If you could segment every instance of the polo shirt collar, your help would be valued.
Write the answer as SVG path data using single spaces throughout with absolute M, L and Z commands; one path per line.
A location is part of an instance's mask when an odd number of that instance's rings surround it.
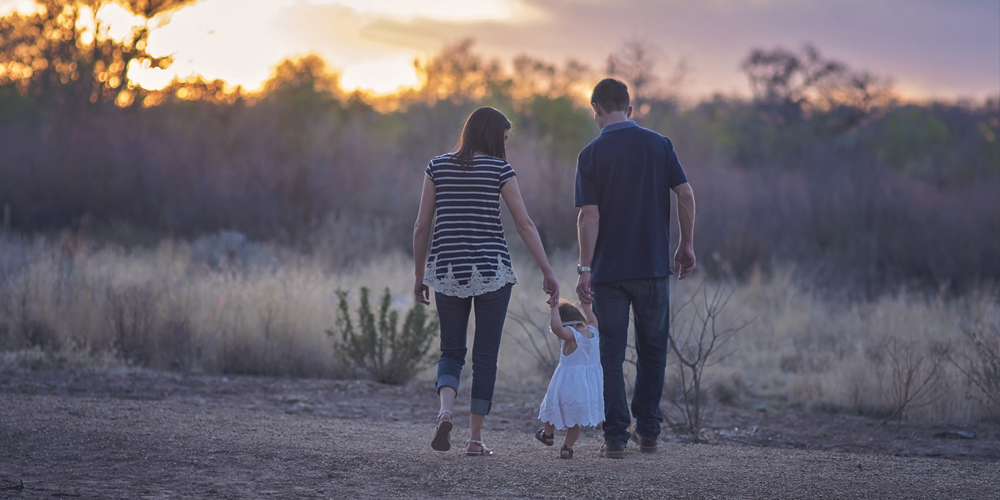
M 610 124 L 606 126 L 601 130 L 601 134 L 614 131 L 634 127 L 638 127 L 634 120 L 626 120 L 626 121 Z

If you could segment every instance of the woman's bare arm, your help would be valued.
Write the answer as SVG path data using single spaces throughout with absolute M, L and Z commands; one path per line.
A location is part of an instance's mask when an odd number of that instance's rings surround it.
M 515 177 L 507 181 L 501 189 L 501 194 L 509 211 L 514 220 L 517 231 L 539 268 L 543 274 L 543 289 L 551 299 L 559 300 L 559 287 L 553 271 L 549 263 L 536 227 L 527 212 Z
M 413 239 L 414 273 L 415 278 L 414 291 L 415 300 L 426 305 L 430 304 L 429 288 L 423 282 L 426 265 L 428 243 L 431 225 L 435 211 L 435 184 L 425 176 L 424 180 L 418 213 L 414 228 Z

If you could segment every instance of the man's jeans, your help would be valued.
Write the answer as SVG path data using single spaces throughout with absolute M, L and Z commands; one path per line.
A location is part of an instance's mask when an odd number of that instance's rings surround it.
M 594 310 L 599 322 L 601 360 L 604 376 L 605 420 L 602 426 L 608 446 L 625 447 L 630 437 L 628 428 L 631 423 L 625 388 L 623 369 L 627 345 L 630 306 L 634 316 L 637 358 L 636 375 L 631 411 L 636 420 L 636 430 L 643 439 L 656 440 L 660 433 L 660 425 L 663 419 L 659 405 L 663 390 L 669 335 L 669 278 L 631 280 L 594 284 Z
M 489 415 L 496 379 L 498 354 L 501 341 L 501 337 L 513 286 L 508 284 L 501 289 L 474 297 L 460 298 L 435 292 L 435 299 L 440 326 L 440 345 L 441 353 L 438 364 L 436 388 L 438 394 L 442 387 L 452 387 L 457 393 L 467 351 L 467 330 L 471 308 L 475 306 L 475 332 L 472 357 L 472 387 L 470 397 L 470 413 Z

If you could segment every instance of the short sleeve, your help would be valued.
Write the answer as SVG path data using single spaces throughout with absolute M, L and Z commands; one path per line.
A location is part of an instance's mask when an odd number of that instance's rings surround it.
M 434 164 L 433 160 L 429 162 L 425 170 L 425 174 L 429 180 L 430 179 L 433 183 L 434 179 L 434 173 L 433 168 L 432 168 Z
M 578 159 L 574 206 L 579 207 L 586 205 L 599 205 L 599 195 L 595 169 L 593 162 L 592 149 L 589 147 L 580 152 Z
M 668 177 L 669 187 L 672 189 L 687 182 L 686 175 L 681 165 L 671 142 L 667 138 L 668 149 L 669 153 L 668 158 Z
M 516 176 L 515 172 L 510 164 L 505 162 L 501 169 L 499 177 L 499 185 L 501 188 L 505 185 L 507 181 Z

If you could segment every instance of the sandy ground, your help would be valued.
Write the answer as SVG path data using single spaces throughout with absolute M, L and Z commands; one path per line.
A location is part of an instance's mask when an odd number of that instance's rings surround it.
M 282 379 L 255 377 L 182 377 L 161 373 L 78 374 L 65 372 L 0 373 L 0 498 L 441 498 L 464 497 L 515 498 L 872 498 L 1000 499 L 1000 430 L 990 426 L 957 427 L 931 423 L 904 423 L 900 429 L 882 427 L 867 419 L 796 412 L 723 407 L 714 414 L 708 444 L 690 444 L 685 437 L 665 432 L 657 454 L 646 455 L 630 448 L 624 460 L 598 459 L 599 431 L 589 428 L 577 444 L 575 460 L 557 460 L 558 446 L 548 449 L 533 439 L 539 394 L 499 391 L 483 437 L 496 455 L 470 458 L 462 454 L 468 415 L 457 413 L 452 451 L 441 453 L 429 449 L 436 407 L 432 389 L 425 387 L 388 387 L 367 382 Z

